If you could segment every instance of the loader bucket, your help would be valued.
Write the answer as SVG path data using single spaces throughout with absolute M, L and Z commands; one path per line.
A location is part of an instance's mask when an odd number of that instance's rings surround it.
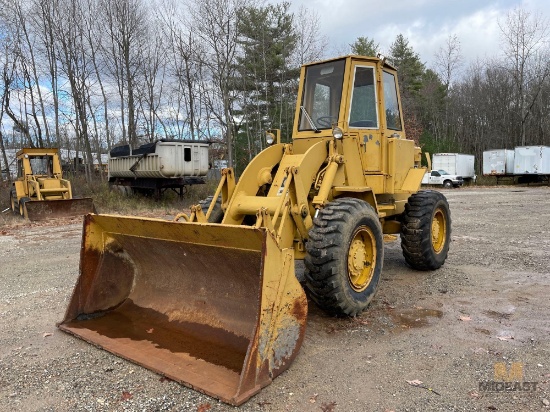
M 240 405 L 288 367 L 297 354 L 304 336 L 307 313 L 306 297 L 294 274 L 294 250 L 280 248 L 267 230 L 244 226 L 170 222 L 161 220 L 102 215 L 86 215 L 84 225 L 79 277 L 64 319 L 57 327 L 63 330 L 185 385 L 234 405 Z
M 85 215 L 94 211 L 93 200 L 90 198 L 80 198 L 78 199 L 43 200 L 37 201 L 29 201 L 25 203 L 26 211 L 26 216 L 29 220 L 34 221 L 45 220 L 53 218 L 66 217 L 80 217 Z

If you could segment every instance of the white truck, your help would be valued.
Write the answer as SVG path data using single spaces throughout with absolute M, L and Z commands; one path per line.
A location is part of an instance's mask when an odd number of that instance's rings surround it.
M 451 174 L 441 168 L 440 170 L 435 170 L 427 171 L 424 176 L 422 180 L 421 184 L 428 185 L 441 185 L 445 188 L 459 187 L 463 185 L 464 181 L 462 176 L 455 175 Z
M 209 143 L 197 141 L 167 140 L 163 139 L 152 143 L 145 144 L 136 149 L 132 149 L 129 145 L 125 145 L 113 148 L 109 154 L 109 183 L 112 189 L 117 190 L 125 194 L 129 194 L 133 192 L 140 192 L 153 195 L 157 199 L 168 189 L 175 191 L 181 199 L 188 185 L 205 183 L 204 178 L 207 174 L 209 169 L 209 162 L 208 155 Z
M 469 180 L 475 182 L 477 177 L 475 173 L 475 156 L 473 155 L 457 153 L 437 153 L 433 155 L 432 166 L 432 170 L 443 170 L 447 172 L 451 175 L 455 175 L 460 176 L 467 181 Z

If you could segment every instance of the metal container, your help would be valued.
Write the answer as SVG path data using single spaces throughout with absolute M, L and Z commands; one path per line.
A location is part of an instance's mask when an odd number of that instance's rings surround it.
M 437 153 L 433 155 L 432 166 L 432 170 L 444 170 L 452 175 L 457 175 L 461 176 L 465 179 L 476 179 L 474 164 L 475 159 L 474 155 L 455 153 Z
M 191 176 L 206 176 L 209 168 L 208 159 L 208 143 L 188 142 L 157 142 L 154 148 L 154 152 L 145 154 L 131 154 L 127 156 L 109 157 L 109 177 L 124 178 L 177 178 Z
M 514 171 L 514 175 L 524 175 L 528 174 L 545 175 L 550 175 L 550 147 L 546 146 L 523 146 L 515 148 Z
M 514 168 L 514 159 L 515 151 L 506 149 L 498 149 L 494 150 L 483 151 L 483 175 L 496 176 L 513 174 Z

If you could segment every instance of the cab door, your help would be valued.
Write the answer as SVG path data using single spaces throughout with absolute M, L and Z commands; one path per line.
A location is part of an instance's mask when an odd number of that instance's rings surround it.
M 379 88 L 376 80 L 377 78 L 376 65 L 363 62 L 357 62 L 352 65 L 353 75 L 353 79 L 350 85 L 350 104 L 348 114 L 348 124 L 350 133 L 357 134 L 362 151 L 363 161 L 366 174 L 376 173 L 380 173 L 383 167 L 382 158 L 382 153 L 381 128 L 379 112 L 380 101 Z

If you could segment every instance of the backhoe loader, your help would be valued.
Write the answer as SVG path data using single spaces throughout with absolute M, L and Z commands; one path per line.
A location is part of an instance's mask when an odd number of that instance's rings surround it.
M 57 148 L 23 148 L 16 153 L 17 165 L 17 177 L 10 192 L 10 202 L 12 211 L 32 221 L 60 217 L 77 217 L 93 212 L 93 202 L 91 198 L 74 198 L 70 181 L 62 178 L 62 171 Z
M 384 58 L 348 56 L 302 66 L 291 143 L 281 143 L 279 130 L 269 130 L 265 138 L 269 146 L 250 162 L 237 181 L 232 168 L 224 169 L 219 186 L 213 196 L 176 217 L 174 221 L 92 214 L 85 217 L 79 278 L 63 320 L 58 326 L 63 330 L 197 390 L 239 406 L 291 365 L 304 338 L 308 306 L 305 292 L 295 274 L 295 259 L 305 260 L 305 288 L 312 301 L 334 316 L 356 316 L 365 310 L 377 291 L 384 258 L 384 234 L 399 234 L 406 263 L 416 270 L 435 270 L 446 260 L 450 242 L 451 224 L 449 207 L 444 195 L 434 191 L 418 191 L 425 169 L 420 166 L 421 150 L 405 136 L 396 70 Z

